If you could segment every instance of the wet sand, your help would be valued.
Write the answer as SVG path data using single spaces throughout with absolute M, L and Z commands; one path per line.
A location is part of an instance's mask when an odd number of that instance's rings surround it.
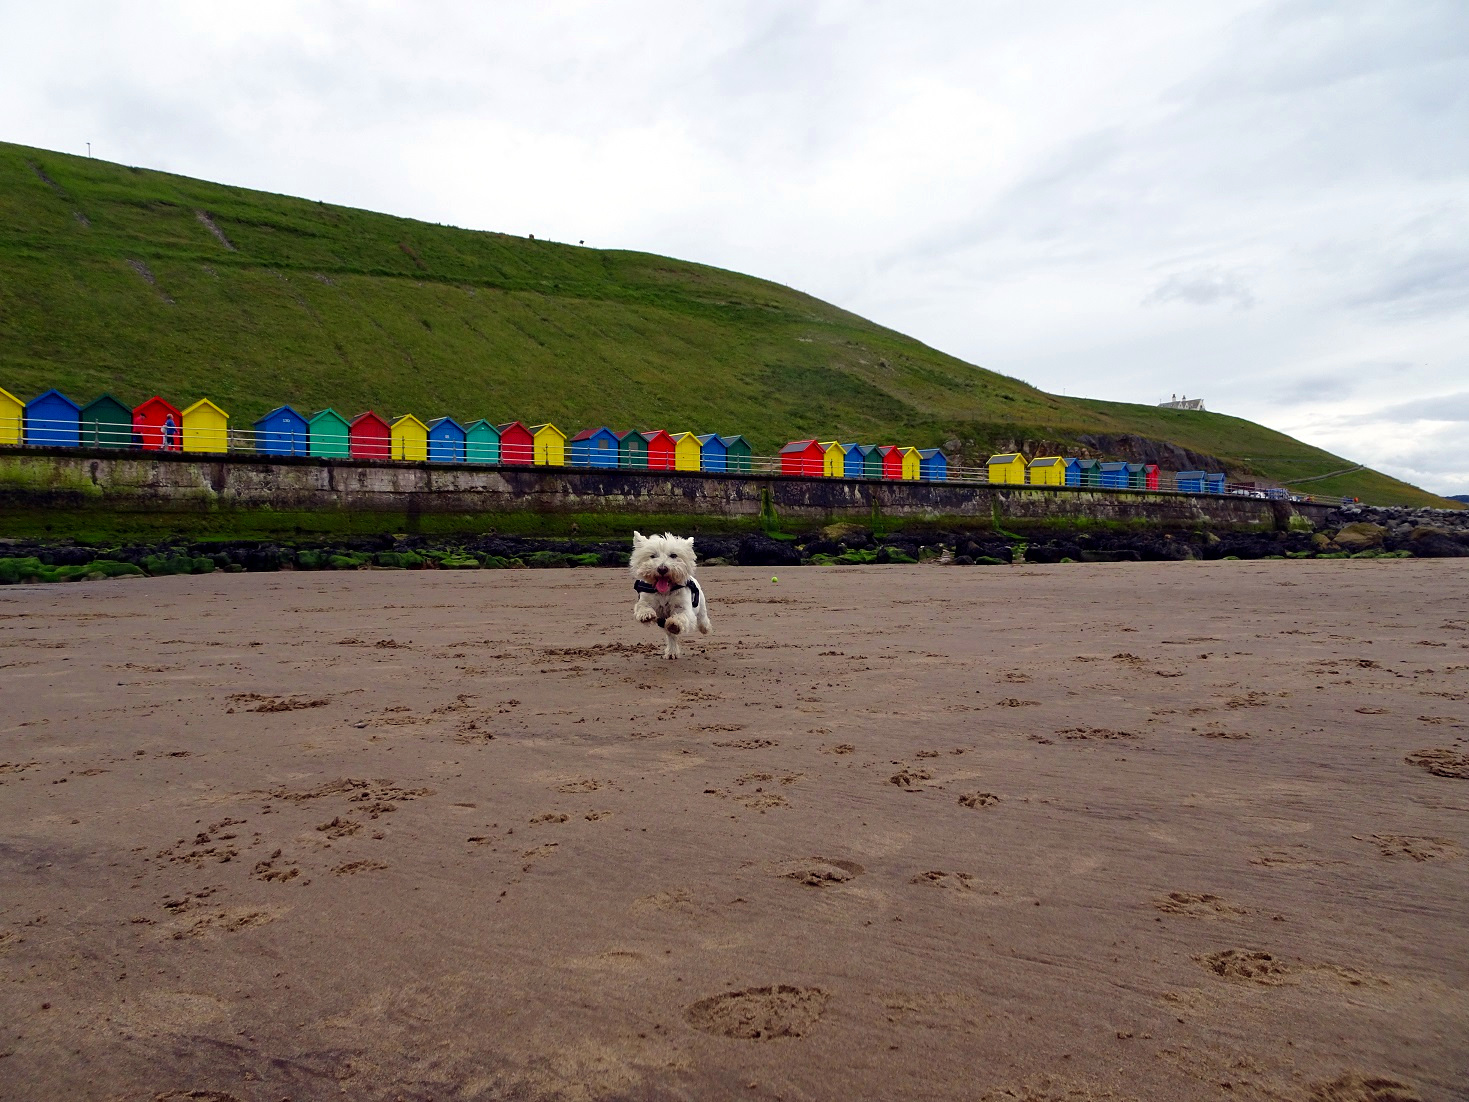
M 678 664 L 657 657 L 659 633 L 631 622 L 631 585 L 616 571 L 280 573 L 4 588 L 0 602 L 0 1099 L 578 1099 L 1278 1099 L 1337 1102 L 1469 1098 L 1469 561 L 1423 560 L 791 569 L 702 571 L 716 631 Z

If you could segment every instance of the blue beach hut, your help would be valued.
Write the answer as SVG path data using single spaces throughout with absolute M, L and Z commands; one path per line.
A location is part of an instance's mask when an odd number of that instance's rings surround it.
M 1205 474 L 1205 483 L 1204 492 L 1221 495 L 1225 493 L 1225 474 L 1221 472 L 1209 472 Z
M 1200 470 L 1179 471 L 1175 478 L 1175 484 L 1178 491 L 1188 493 L 1204 493 L 1206 473 Z
M 500 460 L 500 439 L 498 427 L 484 419 L 479 419 L 466 427 L 466 460 L 471 463 L 498 464 Z
M 843 477 L 850 479 L 859 479 L 865 476 L 864 454 L 861 445 L 853 443 L 849 445 L 843 445 L 845 452 L 843 463 Z
M 1124 462 L 1109 462 L 1100 463 L 1100 484 L 1102 488 L 1113 489 L 1123 489 L 1128 488 L 1128 464 Z
M 254 422 L 257 452 L 268 455 L 280 456 L 309 454 L 309 422 L 303 415 L 287 405 L 273 410 Z
M 727 454 L 728 450 L 721 437 L 713 434 L 704 434 L 696 437 L 700 447 L 700 471 L 726 472 L 727 468 Z
M 24 410 L 24 440 L 27 445 L 78 447 L 81 442 L 81 407 L 56 389 L 49 389 L 26 404 Z
M 1066 457 L 1064 461 L 1064 485 L 1070 487 L 1079 487 L 1081 483 L 1081 466 L 1082 460 L 1072 457 Z
M 599 428 L 582 430 L 573 436 L 569 443 L 570 465 L 580 467 L 616 468 L 619 464 L 620 441 L 616 433 L 605 425 Z
M 920 449 L 918 453 L 920 461 L 920 480 L 925 481 L 947 481 L 947 460 L 942 450 L 936 449 Z
M 428 428 L 428 462 L 465 462 L 467 430 L 451 417 L 446 416 L 430 421 Z

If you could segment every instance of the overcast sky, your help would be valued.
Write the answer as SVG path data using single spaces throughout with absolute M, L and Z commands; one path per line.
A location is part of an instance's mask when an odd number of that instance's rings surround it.
M 1469 0 L 1134 2 L 635 2 L 46 3 L 0 0 L 0 138 L 137 165 L 474 228 L 663 253 L 764 276 L 815 294 L 965 359 L 1054 391 L 1150 404 L 1183 392 L 1443 493 L 1469 493 Z

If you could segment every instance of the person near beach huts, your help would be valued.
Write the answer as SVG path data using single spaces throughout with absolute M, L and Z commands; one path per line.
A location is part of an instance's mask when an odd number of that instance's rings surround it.
M 174 420 L 171 414 L 167 416 L 163 425 L 163 450 L 174 450 L 177 430 Z

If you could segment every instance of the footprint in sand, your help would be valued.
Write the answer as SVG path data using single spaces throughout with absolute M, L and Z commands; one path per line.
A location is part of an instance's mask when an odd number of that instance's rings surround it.
M 363 872 L 384 870 L 390 867 L 385 863 L 372 860 L 359 860 L 344 864 L 332 870 L 337 875 L 352 875 Z
M 1395 859 L 1406 858 L 1419 862 L 1431 860 L 1450 860 L 1459 856 L 1461 851 L 1457 843 L 1447 838 L 1424 836 L 1408 836 L 1389 834 L 1381 834 L 1365 839 L 1360 836 L 1354 836 L 1354 840 L 1371 842 L 1377 845 L 1382 856 Z
M 958 796 L 958 802 L 963 806 L 971 808 L 979 808 L 992 806 L 1000 801 L 1000 796 L 987 792 L 972 792 Z
M 810 857 L 782 863 L 777 869 L 776 874 L 781 877 L 796 880 L 803 884 L 814 887 L 825 887 L 850 881 L 865 871 L 862 865 L 849 861 L 819 857 Z
M 974 891 L 977 882 L 974 875 L 963 872 L 951 873 L 939 870 L 929 870 L 912 877 L 910 883 L 963 892 Z
M 1172 892 L 1153 901 L 1153 907 L 1165 913 L 1206 919 L 1235 918 L 1250 913 L 1245 909 L 1231 905 L 1216 895 L 1205 893 Z
M 780 985 L 728 992 L 695 1002 L 685 1009 L 685 1018 L 692 1027 L 706 1033 L 736 1039 L 769 1040 L 804 1036 L 823 1015 L 829 1000 L 829 994 L 821 989 Z
M 1422 768 L 1436 776 L 1455 779 L 1469 779 L 1469 756 L 1447 748 L 1438 747 L 1415 751 L 1405 756 L 1405 762 Z
M 1307 1102 L 1423 1102 L 1422 1097 L 1406 1084 L 1393 1079 L 1377 1076 L 1366 1076 L 1352 1072 L 1329 1081 L 1312 1084 L 1306 1097 Z
M 1218 976 L 1232 981 L 1247 982 L 1270 986 L 1278 986 L 1289 982 L 1293 970 L 1278 958 L 1268 952 L 1236 948 L 1193 958 Z

